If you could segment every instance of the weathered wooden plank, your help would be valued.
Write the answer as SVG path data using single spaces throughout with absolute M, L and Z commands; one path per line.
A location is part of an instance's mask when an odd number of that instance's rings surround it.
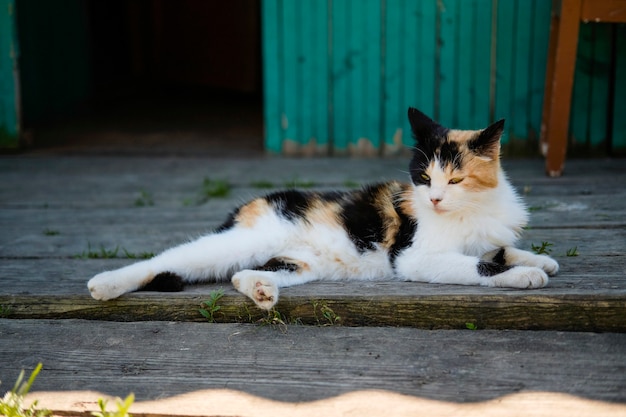
M 559 392 L 604 401 L 624 401 L 625 372 L 621 372 L 626 346 L 626 335 L 617 334 L 493 331 L 425 331 L 403 328 L 370 328 L 234 325 L 166 322 L 132 323 L 91 322 L 78 320 L 56 321 L 0 320 L 0 376 L 4 382 L 14 380 L 21 367 L 32 368 L 39 360 L 45 365 L 34 387 L 38 390 L 97 390 L 121 397 L 133 391 L 139 400 L 154 399 L 202 389 L 229 388 L 280 401 L 310 401 L 362 389 L 382 389 L 397 393 L 457 403 L 486 400 L 521 391 Z M 50 340 L 58 341 L 54 349 L 50 348 Z

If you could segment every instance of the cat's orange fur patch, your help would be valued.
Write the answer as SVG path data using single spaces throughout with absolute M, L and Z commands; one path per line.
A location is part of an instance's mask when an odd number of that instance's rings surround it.
M 265 199 L 258 198 L 243 206 L 241 208 L 237 214 L 235 219 L 241 226 L 249 228 L 254 226 L 259 218 L 264 214 L 268 213 L 271 209 L 268 203 Z
M 306 214 L 306 218 L 310 224 L 323 224 L 335 227 L 339 224 L 338 214 L 340 210 L 339 204 L 332 202 L 325 202 L 316 198 L 310 204 Z

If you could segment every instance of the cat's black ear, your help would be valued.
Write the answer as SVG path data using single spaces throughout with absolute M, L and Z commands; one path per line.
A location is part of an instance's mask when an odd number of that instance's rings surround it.
M 413 136 L 418 143 L 422 143 L 435 137 L 445 137 L 447 129 L 438 124 L 429 117 L 417 109 L 409 106 L 408 113 L 408 118 L 410 123 Z
M 468 148 L 475 153 L 480 156 L 486 157 L 494 160 L 499 157 L 500 145 L 500 140 L 503 133 L 505 120 L 503 119 L 494 123 L 479 133 L 477 137 L 468 142 Z

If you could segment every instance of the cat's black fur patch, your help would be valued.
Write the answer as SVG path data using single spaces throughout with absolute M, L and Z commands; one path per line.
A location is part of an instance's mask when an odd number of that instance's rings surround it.
M 512 266 L 506 265 L 501 264 L 493 262 L 480 261 L 477 265 L 477 270 L 479 275 L 484 276 L 490 277 L 507 271 L 512 268 Z
M 215 233 L 220 233 L 228 230 L 234 227 L 235 225 L 235 219 L 239 211 L 238 207 L 236 210 L 229 214 L 229 215 L 226 221 L 215 230 Z
M 283 259 L 279 258 L 272 258 L 262 266 L 253 269 L 263 271 L 268 271 L 275 272 L 280 271 L 295 272 L 299 270 L 299 266 L 293 263 L 287 262 Z
M 496 254 L 493 259 L 492 262 L 493 262 L 500 265 L 504 265 L 506 264 L 505 253 L 505 248 L 501 248 Z
M 415 220 L 411 218 L 402 212 L 396 203 L 394 203 L 394 207 L 401 221 L 398 232 L 395 237 L 395 242 L 390 248 L 388 255 L 391 264 L 395 265 L 395 260 L 402 250 L 410 246 L 411 244 L 417 228 L 417 224 Z
M 139 290 L 142 291 L 147 291 L 170 292 L 179 292 L 183 290 L 185 285 L 182 278 L 178 275 L 174 273 L 170 272 L 164 272 L 158 274 L 146 285 Z
M 377 196 L 384 190 L 385 184 L 377 184 L 364 187 L 361 191 L 354 194 L 352 198 L 342 205 L 342 209 L 341 216 L 343 221 L 343 225 L 350 238 L 356 247 L 360 252 L 377 249 L 373 243 L 382 242 L 384 234 L 384 226 L 382 217 L 376 204 Z
M 306 193 L 295 190 L 287 190 L 273 193 L 266 196 L 265 199 L 284 217 L 290 220 L 302 219 L 308 207 L 309 199 Z

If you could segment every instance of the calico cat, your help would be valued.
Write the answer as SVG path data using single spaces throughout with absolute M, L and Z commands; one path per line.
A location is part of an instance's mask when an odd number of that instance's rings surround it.
M 556 261 L 544 255 L 537 255 L 513 247 L 527 221 L 528 212 L 501 169 L 499 155 L 504 119 L 480 131 L 450 130 L 440 125 L 418 110 L 410 107 L 408 115 L 416 145 L 410 163 L 410 183 L 388 182 L 370 185 L 355 191 L 325 192 L 286 190 L 255 199 L 237 208 L 215 232 L 188 243 L 169 249 L 157 256 L 119 269 L 98 274 L 87 283 L 94 299 L 108 300 L 139 289 L 170 291 L 182 290 L 184 283 L 230 279 L 236 289 L 250 298 L 262 309 L 270 309 L 278 302 L 279 288 L 319 280 L 398 280 L 436 283 L 519 288 L 539 288 L 548 284 L 548 275 L 556 274 L 559 267 Z

